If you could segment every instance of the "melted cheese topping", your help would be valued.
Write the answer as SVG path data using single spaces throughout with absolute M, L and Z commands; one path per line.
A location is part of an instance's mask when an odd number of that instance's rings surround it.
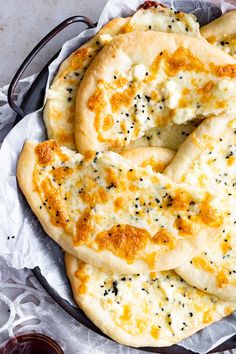
M 155 339 L 157 345 L 170 345 L 169 342 L 178 342 L 190 334 L 189 332 L 193 333 L 197 331 L 201 328 L 212 323 L 220 318 L 232 313 L 233 309 L 229 303 L 223 301 L 212 295 L 204 293 L 190 286 L 173 271 L 163 272 L 157 272 L 148 274 L 124 275 L 109 274 L 87 264 L 83 268 L 82 278 L 88 277 L 85 282 L 86 292 L 81 292 L 80 288 L 74 294 L 79 306 L 84 297 L 89 305 L 92 301 L 96 302 L 96 313 L 93 318 L 101 316 L 100 308 L 105 312 L 111 322 L 120 329 L 134 336 L 145 336 L 146 344 L 150 343 L 149 338 Z M 108 323 L 103 323 L 103 330 L 107 329 Z M 69 275 L 71 281 L 74 282 L 74 274 Z M 79 261 L 74 260 L 78 265 Z M 117 338 L 113 332 L 113 337 Z
M 78 88 L 85 72 L 87 68 L 96 55 L 104 46 L 108 44 L 117 33 L 109 33 L 109 28 L 100 32 L 91 40 L 81 48 L 72 53 L 65 63 L 63 62 L 57 75 L 53 83 L 50 88 L 48 95 L 48 117 L 46 122 L 49 138 L 56 139 L 60 145 L 75 149 L 74 136 L 75 105 Z M 180 13 L 175 13 L 170 9 L 157 8 L 143 9 L 138 10 L 130 20 L 130 28 L 128 22 L 123 29 L 121 27 L 121 32 L 126 32 L 129 26 L 129 31 L 139 30 L 154 30 L 163 32 L 184 33 L 191 35 L 199 36 L 199 26 L 193 15 Z M 106 129 L 103 125 L 105 131 Z
M 94 114 L 94 126 L 97 133 L 98 139 L 104 148 L 123 148 L 142 136 L 151 128 L 165 126 L 173 124 L 183 124 L 197 117 L 205 117 L 218 114 L 230 108 L 235 102 L 236 80 L 236 65 L 232 64 L 223 66 L 205 65 L 186 48 L 181 47 L 171 54 L 166 51 L 159 53 L 153 63 L 148 68 L 142 64 L 129 67 L 119 72 L 114 70 L 114 77 L 110 82 L 98 81 L 97 87 L 92 96 L 88 98 L 87 106 Z M 103 130 L 104 120 L 107 115 L 113 116 L 113 124 L 107 129 Z M 116 80 L 123 80 L 123 84 L 117 89 Z M 145 78 L 143 74 L 145 70 Z
M 142 259 L 150 265 L 149 255 L 152 254 L 155 260 L 151 267 L 155 267 L 159 254 L 175 248 L 183 241 L 190 240 L 205 228 L 210 226 L 217 227 L 221 224 L 221 218 L 218 210 L 212 207 L 214 199 L 207 198 L 207 194 L 184 185 L 175 184 L 165 176 L 159 173 L 155 173 L 150 166 L 142 167 L 137 167 L 119 155 L 112 152 L 97 153 L 90 151 L 84 157 L 58 146 L 53 140 L 37 144 L 35 151 L 38 160 L 35 166 L 33 177 L 34 187 L 41 197 L 42 203 L 38 207 L 47 211 L 54 226 L 60 227 L 71 236 L 74 248 L 85 245 L 97 251 L 106 250 L 123 259 L 128 263 L 132 263 L 138 259 Z M 206 217 L 205 207 L 208 211 L 211 210 L 211 218 Z M 47 157 L 42 165 L 42 157 L 46 152 Z M 212 225 L 212 218 L 219 221 L 216 225 Z
M 194 266 L 204 272 L 210 273 L 214 275 L 216 287 L 221 288 L 228 284 L 236 285 L 236 240 L 235 236 L 236 214 L 236 161 L 234 157 L 236 156 L 236 123 L 235 119 L 226 124 L 224 116 L 222 119 L 222 126 L 215 137 L 205 134 L 205 141 L 202 145 L 202 152 L 192 163 L 189 172 L 184 176 L 183 181 L 196 186 L 201 186 L 203 181 L 202 177 L 204 174 L 204 188 L 214 191 L 222 200 L 222 204 L 227 212 L 225 216 L 225 227 L 223 231 L 212 245 L 210 249 L 206 248 L 201 256 L 193 259 L 190 266 Z M 182 267 L 185 272 L 189 272 L 187 265 Z M 210 215 L 206 211 L 205 216 Z

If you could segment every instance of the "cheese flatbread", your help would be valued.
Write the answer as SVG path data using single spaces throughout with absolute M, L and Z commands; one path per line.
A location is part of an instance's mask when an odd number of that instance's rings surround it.
M 231 301 L 236 301 L 236 239 L 235 235 L 236 215 L 236 125 L 235 113 L 230 116 L 220 116 L 216 118 L 205 120 L 187 139 L 180 148 L 172 162 L 165 171 L 166 174 L 178 182 L 185 182 L 198 187 L 205 188 L 217 194 L 222 199 L 221 203 L 228 212 L 225 217 L 225 226 L 222 232 L 218 235 L 216 240 L 200 254 L 196 257 L 179 267 L 177 271 L 188 283 L 199 288 Z
M 222 50 L 234 57 L 236 60 L 236 11 L 230 11 L 210 23 L 206 25 L 201 28 L 201 32 L 202 36 L 206 38 L 210 43 L 218 47 Z
M 47 233 L 67 251 L 84 261 L 96 266 L 122 273 L 134 273 L 153 269 L 160 270 L 172 269 L 199 252 L 205 244 L 209 242 L 222 224 L 224 213 L 217 201 L 210 193 L 183 185 L 173 183 L 169 178 L 159 173 L 154 172 L 150 166 L 138 167 L 123 157 L 113 152 L 96 152 L 90 151 L 84 156 L 61 147 L 53 140 L 40 143 L 26 142 L 20 157 L 17 170 L 19 184 L 31 207 Z
M 50 88 L 44 112 L 44 120 L 46 125 L 48 137 L 56 140 L 61 145 L 72 149 L 76 149 L 74 141 L 74 127 L 75 105 L 76 97 L 78 88 L 85 72 L 90 63 L 101 49 L 115 36 L 120 33 L 125 33 L 138 30 L 152 30 L 161 32 L 184 33 L 189 35 L 200 36 L 199 25 L 194 15 L 177 12 L 159 5 L 145 9 L 141 8 L 130 18 L 117 18 L 112 20 L 106 25 L 91 39 L 70 55 L 62 64 Z M 165 142 L 165 136 L 160 135 L 158 141 L 158 146 L 162 146 L 169 147 Z M 184 136 L 180 134 L 180 139 L 184 140 Z M 164 140 L 164 145 L 162 142 L 162 136 Z M 153 141 L 152 139 L 149 144 Z
M 236 63 L 231 57 L 204 41 L 195 37 L 150 31 L 135 31 L 115 38 L 106 46 L 99 53 L 88 68 L 80 85 L 77 96 L 75 130 L 75 138 L 78 151 L 83 153 L 89 149 L 100 151 L 113 148 L 122 149 L 145 134 L 146 130 L 155 127 L 185 123 L 197 117 L 201 119 L 208 116 L 216 115 L 229 109 L 235 103 L 236 95 Z
M 135 347 L 148 346 L 158 347 L 171 345 L 177 343 L 212 323 L 217 321 L 233 312 L 234 308 L 231 304 L 194 288 L 189 285 L 173 271 L 147 273 L 132 275 L 124 275 L 110 274 L 82 262 L 67 253 L 65 259 L 66 270 L 71 284 L 75 300 L 79 306 L 92 321 L 106 334 L 118 342 L 127 345 Z

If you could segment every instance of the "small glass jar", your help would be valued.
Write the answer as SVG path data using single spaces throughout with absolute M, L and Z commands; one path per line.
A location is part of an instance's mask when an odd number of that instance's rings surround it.
M 30 333 L 28 334 L 19 335 L 12 339 L 8 341 L 4 348 L 0 349 L 0 354 L 64 354 L 63 350 L 60 347 L 54 340 L 42 334 L 36 333 Z

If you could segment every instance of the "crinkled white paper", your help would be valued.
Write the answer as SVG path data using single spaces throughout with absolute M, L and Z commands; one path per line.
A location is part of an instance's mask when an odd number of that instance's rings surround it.
M 19 154 L 26 139 L 41 141 L 47 139 L 42 117 L 42 109 L 27 116 L 16 126 L 12 129 L 14 117 L 7 104 L 6 97 L 7 86 L 0 90 L 0 144 L 8 131 L 10 131 L 3 142 L 0 152 L 1 167 L 0 172 L 0 255 L 4 258 L 8 265 L 17 269 L 39 266 L 42 273 L 57 292 L 72 304 L 74 304 L 64 269 L 63 254 L 59 246 L 46 235 L 18 188 L 16 178 L 16 165 Z M 104 25 L 114 17 L 127 16 L 131 15 L 144 0 L 109 0 L 103 11 L 96 28 L 86 30 L 76 37 L 65 43 L 57 59 L 49 66 L 49 79 L 47 85 L 47 90 L 60 64 L 69 54 L 92 36 Z M 225 319 L 194 335 L 181 343 L 184 347 L 203 354 L 236 333 L 236 314 L 229 318 Z M 217 0 L 213 3 L 187 0 L 169 1 L 162 1 L 180 10 L 194 13 L 202 24 L 207 23 L 220 13 L 219 8 L 224 12 L 236 8 L 236 2 L 231 0 L 231 4 L 228 2 Z M 16 99 L 20 101 L 24 93 L 30 85 L 33 79 L 32 77 L 21 81 L 20 90 L 16 95 Z

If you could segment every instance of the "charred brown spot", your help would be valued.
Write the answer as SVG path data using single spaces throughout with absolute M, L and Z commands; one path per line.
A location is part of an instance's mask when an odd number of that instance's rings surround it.
M 140 5 L 138 9 L 143 9 L 145 10 L 150 8 L 151 7 L 155 7 L 155 8 L 159 6 L 162 7 L 166 7 L 166 6 L 158 2 L 154 1 L 145 1 L 144 3 Z

